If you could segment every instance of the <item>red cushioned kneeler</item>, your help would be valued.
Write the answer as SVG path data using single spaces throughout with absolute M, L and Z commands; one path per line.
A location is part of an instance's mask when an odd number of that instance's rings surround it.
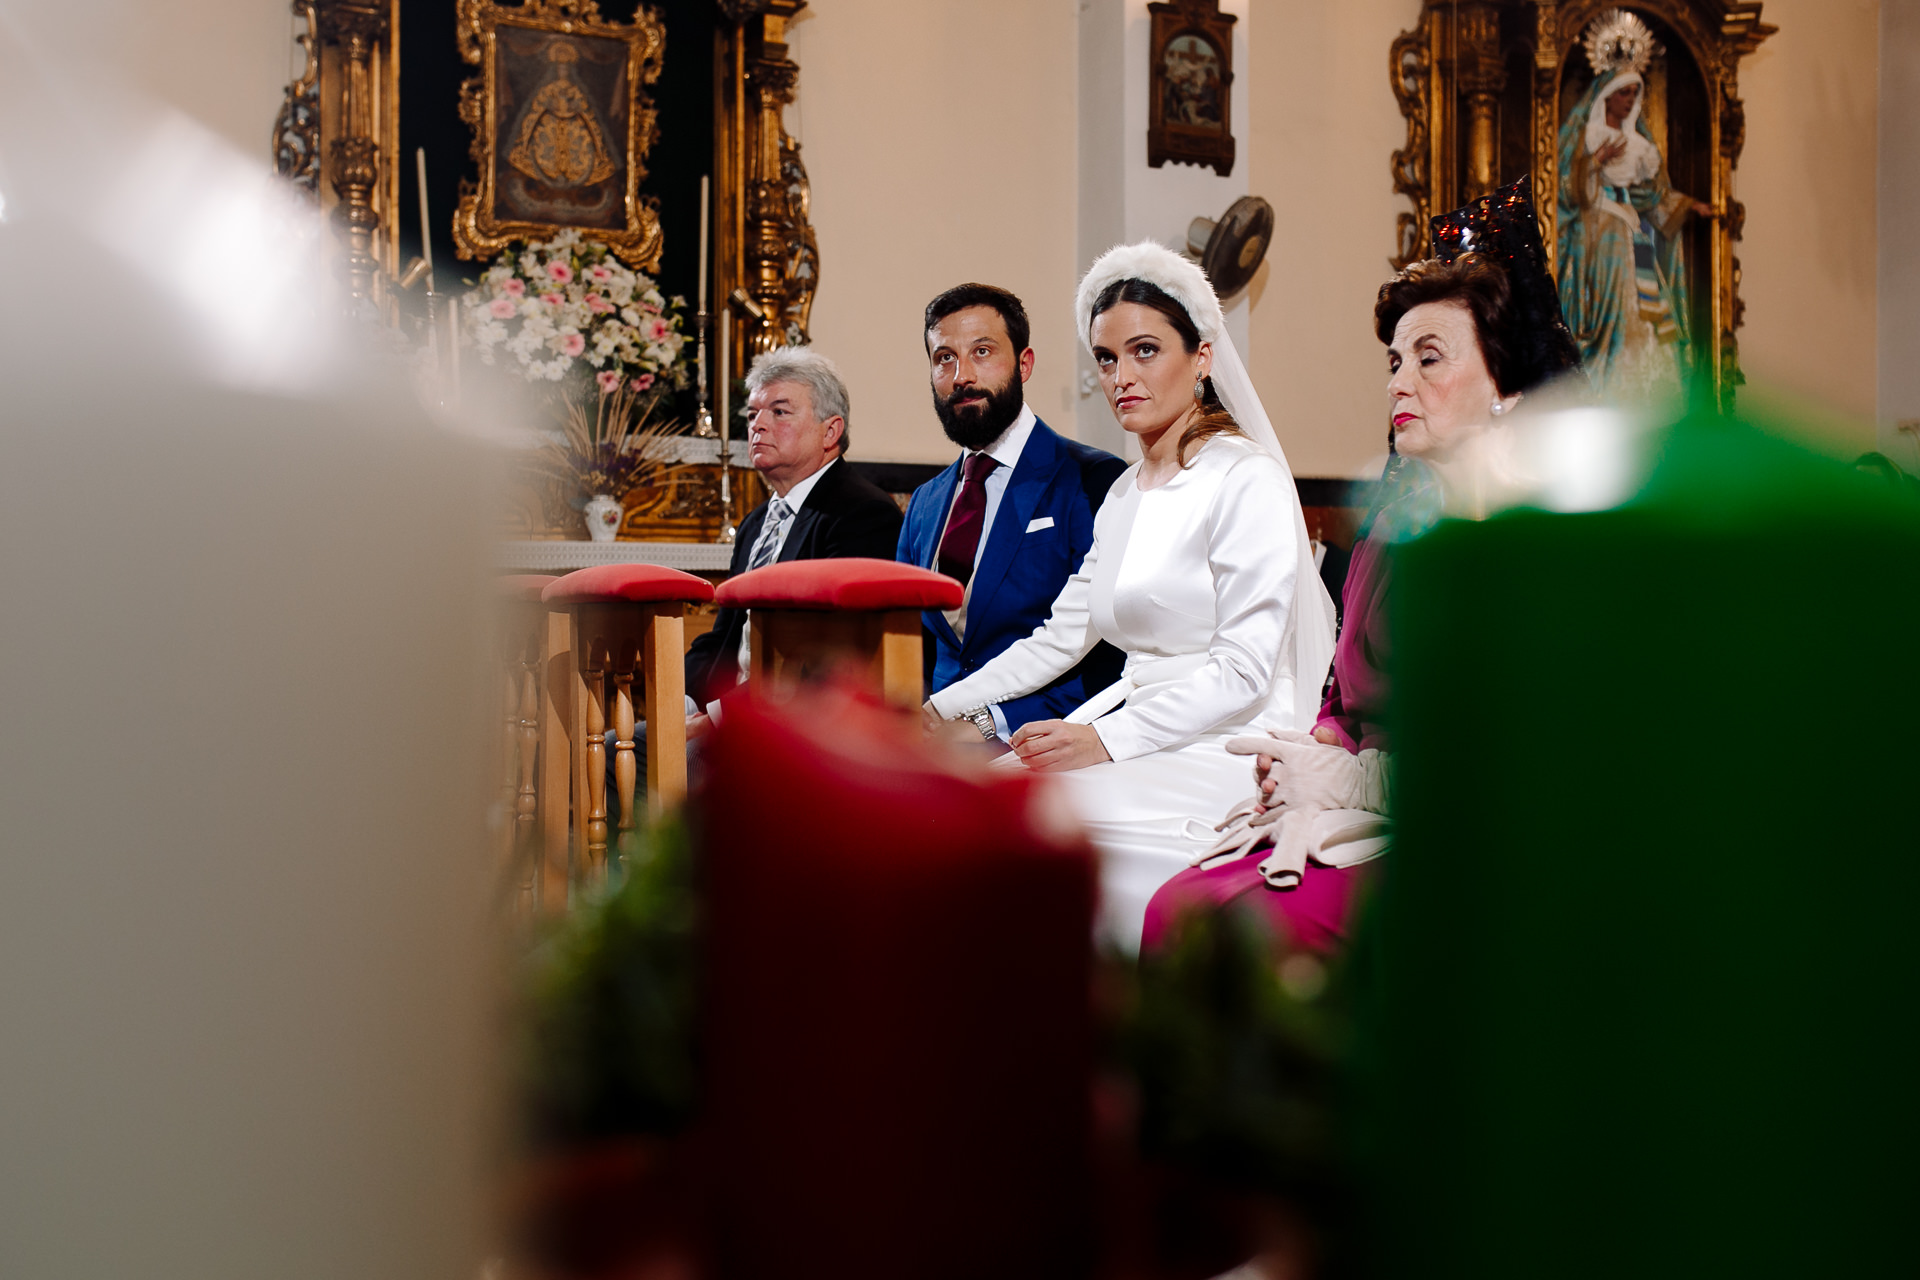
M 837 558 L 779 563 L 746 573 L 723 584 L 716 593 L 717 604 L 751 609 L 751 681 L 757 689 L 772 684 L 790 686 L 832 673 L 852 675 L 897 705 L 918 706 L 923 696 L 923 647 L 921 610 L 958 608 L 965 592 L 955 579 L 913 566 L 869 558 Z
M 604 878 L 609 848 L 605 737 L 608 727 L 615 731 L 614 779 L 621 803 L 620 831 L 624 834 L 637 826 L 634 679 L 639 675 L 649 733 L 645 796 L 652 812 L 677 805 L 686 793 L 684 687 L 684 614 L 686 603 L 712 600 L 713 586 L 695 575 L 650 565 L 604 565 L 576 571 L 548 584 L 541 596 L 549 609 L 569 615 L 571 661 L 555 702 L 570 706 L 571 769 L 575 843 L 580 855 L 568 874 L 563 843 L 557 855 L 550 827 L 544 877 L 595 883 Z M 564 903 L 564 895 L 542 893 L 543 908 L 553 910 Z M 609 677 L 615 689 L 610 708 L 606 691 Z
M 715 598 L 714 587 L 704 579 L 674 569 L 642 564 L 596 566 L 572 572 L 549 583 L 542 597 L 550 607 L 560 608 L 583 603 L 644 602 L 705 602 Z

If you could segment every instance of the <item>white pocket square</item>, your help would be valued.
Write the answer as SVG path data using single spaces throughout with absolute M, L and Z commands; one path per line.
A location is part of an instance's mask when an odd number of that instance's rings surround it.
M 1053 527 L 1056 521 L 1050 516 L 1041 516 L 1033 519 L 1026 528 L 1027 534 Z

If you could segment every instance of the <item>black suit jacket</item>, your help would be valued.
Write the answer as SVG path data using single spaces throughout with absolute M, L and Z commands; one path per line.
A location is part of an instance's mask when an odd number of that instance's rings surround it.
M 776 562 L 821 558 L 864 557 L 893 561 L 903 516 L 891 496 L 855 472 L 842 459 L 828 465 L 796 514 Z M 693 642 L 686 659 L 686 690 L 702 707 L 737 685 L 739 674 L 737 657 L 747 618 L 746 610 L 721 608 L 713 629 Z M 765 503 L 748 514 L 737 531 L 729 574 L 743 573 L 765 521 Z

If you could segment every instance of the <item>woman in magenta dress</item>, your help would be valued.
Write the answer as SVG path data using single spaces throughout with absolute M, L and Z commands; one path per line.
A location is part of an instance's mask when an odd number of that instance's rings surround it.
M 1312 731 L 1235 739 L 1227 749 L 1254 757 L 1257 792 L 1227 815 L 1218 844 L 1160 889 L 1147 908 L 1142 949 L 1163 943 L 1181 916 L 1237 903 L 1264 910 L 1283 944 L 1327 955 L 1343 945 L 1354 906 L 1391 836 L 1389 698 L 1391 548 L 1431 527 L 1448 507 L 1460 508 L 1474 460 L 1529 391 L 1578 366 L 1577 350 L 1562 320 L 1523 181 L 1435 223 L 1435 242 L 1442 256 L 1414 264 L 1381 287 L 1375 308 L 1376 332 L 1386 347 L 1394 455 L 1351 555 L 1328 695 Z

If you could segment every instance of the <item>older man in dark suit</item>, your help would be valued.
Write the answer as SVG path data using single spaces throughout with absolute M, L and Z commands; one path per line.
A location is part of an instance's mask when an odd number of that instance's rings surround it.
M 775 562 L 841 557 L 893 558 L 903 517 L 893 498 L 846 466 L 848 395 L 831 361 L 808 348 L 779 348 L 757 357 L 748 373 L 749 459 L 774 493 L 767 502 L 747 515 L 740 527 L 729 572 L 737 574 Z M 747 669 L 747 610 L 721 609 L 712 630 L 694 642 L 686 659 L 686 689 L 696 708 L 709 708 L 738 683 Z M 707 712 L 698 709 L 689 724 L 690 737 L 706 729 Z

